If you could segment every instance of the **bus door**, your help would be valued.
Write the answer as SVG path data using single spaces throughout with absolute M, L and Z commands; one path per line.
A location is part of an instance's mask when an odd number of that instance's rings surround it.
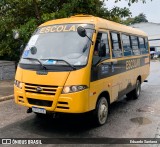
M 97 36 L 93 53 L 92 65 L 91 70 L 90 88 L 90 101 L 89 99 L 90 108 L 94 109 L 97 99 L 101 92 L 106 91 L 108 91 L 110 94 L 110 87 L 109 83 L 111 83 L 110 78 L 111 67 L 110 63 L 106 62 L 110 59 L 110 53 L 108 39 L 108 33 L 104 31 L 100 32 L 98 32 Z M 102 49 L 102 50 L 100 49 L 101 47 Z M 103 52 L 100 51 L 104 50 L 103 51 Z M 103 54 L 103 58 L 102 56 Z M 108 86 L 109 84 L 109 88 Z

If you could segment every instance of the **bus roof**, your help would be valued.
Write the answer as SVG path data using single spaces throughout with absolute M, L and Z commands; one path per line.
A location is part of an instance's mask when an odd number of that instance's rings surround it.
M 144 36 L 146 36 L 148 35 L 144 32 L 138 29 L 137 29 L 124 25 L 111 21 L 101 18 L 90 15 L 83 15 L 82 14 L 78 15 L 72 16 L 68 18 L 57 19 L 49 21 L 48 21 L 44 23 L 39 26 L 40 27 L 51 25 L 58 24 L 75 23 L 83 23 L 94 24 L 96 28 L 102 29 L 106 29 L 114 31 L 123 32 L 132 34 Z

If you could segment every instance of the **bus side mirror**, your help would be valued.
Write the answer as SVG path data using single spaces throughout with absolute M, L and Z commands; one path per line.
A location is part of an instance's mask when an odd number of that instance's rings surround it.
M 14 39 L 19 41 L 21 45 L 19 49 L 20 56 L 21 56 L 24 49 L 24 43 L 20 38 L 19 40 L 20 36 L 20 35 L 19 31 L 15 30 L 14 32 L 13 30 L 13 37 Z
M 78 34 L 82 37 L 86 37 L 87 36 L 85 28 L 84 28 L 81 26 L 80 25 L 77 29 Z
M 18 31 L 14 31 L 13 33 L 13 37 L 15 40 L 19 39 L 20 35 Z
M 106 45 L 103 43 L 100 44 L 99 53 L 99 57 L 105 57 L 106 55 Z

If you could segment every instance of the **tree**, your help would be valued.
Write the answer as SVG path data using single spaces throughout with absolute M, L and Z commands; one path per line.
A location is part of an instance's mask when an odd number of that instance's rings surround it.
M 127 1 L 129 6 L 131 6 L 132 3 L 138 3 L 139 2 L 146 3 L 146 0 L 125 0 Z M 122 0 L 120 0 L 115 0 L 115 2 L 118 2 Z M 151 1 L 152 1 L 153 0 L 151 0 Z
M 139 14 L 139 15 L 134 18 L 134 23 L 147 22 L 149 21 L 146 19 L 146 15 L 142 13 Z
M 149 22 L 148 21 L 145 14 L 141 13 L 139 15 L 133 18 L 128 17 L 130 18 L 128 18 L 124 21 L 123 22 L 124 24 L 129 25 L 137 23 L 145 22 Z
M 12 36 L 13 31 L 15 30 L 19 30 L 21 35 L 21 39 L 25 42 L 27 42 L 29 38 L 38 25 L 46 21 L 59 18 L 66 17 L 77 14 L 89 14 L 101 17 L 118 22 L 121 22 L 121 18 L 127 17 L 131 14 L 128 8 L 122 8 L 114 7 L 113 9 L 109 10 L 105 7 L 104 2 L 104 0 L 49 0 L 0 0 L 0 35 L 0 59 L 14 60 L 18 60 L 19 58 L 19 52 L 18 47 L 19 49 L 20 44 L 19 42 L 14 40 Z M 138 0 L 127 0 L 129 4 L 133 3 L 138 1 Z M 115 2 L 121 1 L 119 0 L 115 0 Z M 143 1 L 144 0 L 140 0 L 139 1 Z

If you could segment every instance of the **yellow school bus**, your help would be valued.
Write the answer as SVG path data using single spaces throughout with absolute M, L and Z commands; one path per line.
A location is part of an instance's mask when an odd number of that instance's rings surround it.
M 110 104 L 112 103 L 124 95 L 136 99 L 139 97 L 141 89 L 141 85 L 146 79 L 149 74 L 150 59 L 149 58 L 149 48 L 147 36 L 145 33 L 137 29 L 100 18 L 89 15 L 76 15 L 69 18 L 58 19 L 49 21 L 39 26 L 32 35 L 23 52 L 17 68 L 14 86 L 14 91 L 15 103 L 28 107 L 28 112 L 35 112 L 36 114 L 61 113 L 79 113 L 92 112 L 97 124 L 102 125 L 106 122 Z

